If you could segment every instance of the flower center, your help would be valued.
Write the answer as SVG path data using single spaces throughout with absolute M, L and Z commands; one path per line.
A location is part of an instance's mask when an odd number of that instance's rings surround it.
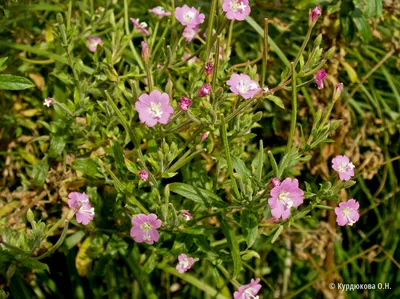
M 187 12 L 184 16 L 184 21 L 188 23 L 192 22 L 193 19 L 195 15 L 194 12 L 191 11 Z
M 356 221 L 352 219 L 351 219 L 349 215 L 352 210 L 352 208 L 349 208 L 347 207 L 342 210 L 342 214 L 348 221 L 348 223 L 351 227 Z
M 94 216 L 95 214 L 94 209 L 93 207 L 89 209 L 85 208 L 85 206 L 82 206 L 79 210 L 80 213 L 87 214 L 91 216 Z
M 187 258 L 185 259 L 181 262 L 181 264 L 183 268 L 187 268 L 189 265 L 188 259 Z
M 352 162 L 348 163 L 341 163 L 338 167 L 338 171 L 341 172 L 346 172 L 354 169 L 355 167 Z
M 234 0 L 230 2 L 230 6 L 233 12 L 235 12 L 239 10 L 241 10 L 243 12 L 247 6 L 243 3 L 242 2 L 237 0 Z
M 293 202 L 291 198 L 290 197 L 289 198 L 290 194 L 289 192 L 280 192 L 278 196 L 278 200 L 284 207 L 284 209 L 289 209 L 293 206 Z
M 153 229 L 151 228 L 153 228 L 151 224 L 147 222 L 144 222 L 140 227 L 141 230 L 147 233 Z M 145 235 L 148 236 L 148 234 Z
M 251 288 L 246 289 L 243 294 L 245 299 L 259 299 L 259 296 L 255 296 L 252 294 L 256 291 L 254 289 L 250 287 Z
M 244 94 L 250 91 L 257 89 L 257 85 L 255 83 L 247 81 L 241 80 L 240 80 L 236 86 L 239 93 Z
M 161 108 L 161 103 L 157 103 L 151 102 L 150 105 L 149 111 L 151 115 L 155 118 L 161 118 L 161 117 L 163 114 L 163 112 Z

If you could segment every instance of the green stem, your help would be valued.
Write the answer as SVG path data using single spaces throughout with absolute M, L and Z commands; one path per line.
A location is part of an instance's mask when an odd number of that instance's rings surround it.
M 296 77 L 295 64 L 291 62 L 292 80 L 292 113 L 291 120 L 290 133 L 287 146 L 287 152 L 289 152 L 292 146 L 295 131 L 297 114 L 297 94 Z
M 226 126 L 225 120 L 223 114 L 220 114 L 220 123 L 221 121 L 220 128 L 220 133 L 222 137 L 222 140 L 225 153 L 225 156 L 227 163 L 228 172 L 231 179 L 231 182 L 233 189 L 235 195 L 238 200 L 240 199 L 240 195 L 237 184 L 236 179 L 234 176 L 229 146 L 227 137 Z
M 129 45 L 133 54 L 133 55 L 139 66 L 141 70 L 144 70 L 144 67 L 143 63 L 134 46 L 132 40 L 130 40 L 129 43 Z M 130 35 L 129 25 L 128 10 L 128 5 L 127 0 L 124 0 L 124 15 L 125 27 L 126 35 Z
M 273 170 L 275 174 L 275 177 L 279 179 L 279 172 L 277 163 L 274 157 L 273 156 L 272 152 L 269 150 L 267 153 L 269 157 L 271 164 Z
M 64 240 L 65 239 L 69 224 L 69 222 L 66 218 L 65 220 L 64 227 L 61 235 L 56 244 L 49 250 L 45 253 L 37 257 L 35 257 L 32 259 L 40 260 L 50 255 L 54 252 L 60 247 Z
M 55 105 L 65 112 L 66 113 L 71 116 L 74 116 L 74 114 L 61 103 L 53 99 Z
M 264 21 L 264 30 L 263 49 L 263 57 L 261 75 L 260 82 L 260 86 L 263 87 L 265 83 L 266 72 L 268 56 L 268 18 L 265 18 Z
M 210 55 L 212 44 L 212 38 L 213 34 L 212 33 L 214 18 L 216 14 L 217 0 L 212 0 L 211 8 L 210 10 L 208 26 L 207 31 L 207 38 L 206 47 L 207 51 L 206 62 L 206 64 L 210 57 Z
M 161 45 L 165 41 L 165 37 L 167 34 L 170 27 L 170 22 L 169 20 L 158 42 L 154 50 L 154 51 L 150 52 L 152 53 L 151 62 L 156 56 L 156 54 L 159 49 Z
M 220 36 L 218 36 L 217 39 L 217 43 L 215 55 L 214 62 L 212 77 L 212 81 L 211 85 L 214 92 L 211 95 L 211 100 L 213 104 L 214 102 L 214 93 L 216 89 L 217 84 L 216 84 L 218 76 L 219 60 L 219 54 L 220 40 Z

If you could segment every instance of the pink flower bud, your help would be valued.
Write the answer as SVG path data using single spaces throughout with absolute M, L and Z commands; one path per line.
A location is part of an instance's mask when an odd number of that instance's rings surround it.
M 282 183 L 281 182 L 278 178 L 273 178 L 271 181 L 271 187 L 273 188 L 278 186 Z
M 334 92 L 333 99 L 335 101 L 339 98 L 343 89 L 343 83 L 340 83 L 336 84 Z
M 189 108 L 192 102 L 192 101 L 187 98 L 182 96 L 179 104 L 179 108 L 184 111 L 187 111 Z
M 318 89 L 320 89 L 324 88 L 324 84 L 323 80 L 325 79 L 327 75 L 325 70 L 323 69 L 320 70 L 320 71 L 315 74 L 314 78 L 318 86 Z
M 149 177 L 149 173 L 144 169 L 142 169 L 139 173 L 140 178 L 141 180 L 146 182 L 147 181 Z
M 201 142 L 202 142 L 207 139 L 210 133 L 208 130 L 207 132 L 203 133 L 201 138 Z
M 213 63 L 211 62 L 207 62 L 204 68 L 206 75 L 211 75 L 213 72 Z
M 207 84 L 205 84 L 199 89 L 198 93 L 199 97 L 205 97 L 209 95 L 210 95 L 211 89 L 212 88 L 211 85 Z
M 184 217 L 186 221 L 190 221 L 193 217 L 192 216 L 187 210 L 183 210 L 182 212 L 182 216 Z
M 317 6 L 310 12 L 310 15 L 309 15 L 311 23 L 315 23 L 321 15 L 322 11 L 321 7 Z

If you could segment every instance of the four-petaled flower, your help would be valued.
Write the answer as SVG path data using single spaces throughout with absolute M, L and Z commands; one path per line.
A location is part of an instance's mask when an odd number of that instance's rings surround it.
M 131 237 L 137 242 L 140 243 L 144 242 L 150 245 L 159 240 L 159 234 L 157 230 L 161 225 L 162 223 L 160 219 L 157 219 L 157 215 L 152 213 L 148 215 L 143 214 L 139 214 L 132 217 L 132 222 L 133 226 L 130 232 Z
M 179 104 L 179 108 L 184 111 L 187 111 L 191 105 L 192 101 L 187 98 L 182 96 Z
M 339 155 L 332 159 L 332 168 L 336 171 L 338 172 L 340 180 L 348 181 L 353 175 L 354 177 L 354 169 L 355 167 L 348 157 L 344 155 Z
M 245 20 L 246 17 L 249 16 L 251 11 L 248 0 L 223 0 L 223 4 L 222 8 L 223 10 L 226 14 L 226 18 L 232 20 L 236 20 L 241 21 Z
M 52 106 L 53 104 L 53 100 L 54 102 L 53 98 L 49 97 L 48 97 L 44 100 L 43 105 L 44 105 L 48 107 Z
M 238 291 L 234 292 L 233 297 L 234 295 L 234 299 L 255 299 L 259 298 L 256 296 L 262 287 L 259 283 L 261 279 L 257 278 L 256 280 L 252 279 L 251 280 L 250 284 L 244 285 L 239 287 Z
M 335 208 L 335 213 L 337 217 L 337 219 L 336 220 L 339 226 L 349 225 L 351 226 L 357 221 L 358 221 L 360 216 L 358 212 L 359 206 L 359 204 L 356 200 L 352 199 L 348 200 L 350 201 L 340 203 L 339 205 L 340 206 Z
M 303 203 L 304 196 L 304 192 L 299 188 L 299 184 L 297 179 L 286 178 L 286 179 L 272 189 L 270 193 L 271 197 L 268 199 L 268 203 L 271 209 L 272 216 L 278 219 L 281 217 L 285 221 L 289 216 L 291 207 L 297 207 Z
M 230 90 L 234 93 L 238 95 L 240 95 L 245 99 L 249 99 L 251 98 L 260 90 L 259 85 L 257 81 L 251 79 L 248 75 L 244 74 L 232 74 L 231 78 L 226 83 L 230 86 Z
M 183 273 L 187 271 L 191 268 L 194 263 L 194 259 L 191 257 L 189 257 L 185 254 L 180 254 L 178 257 L 179 262 L 178 263 L 176 267 L 176 269 L 179 273 Z
M 90 206 L 89 200 L 87 194 L 83 193 L 76 192 L 72 192 L 68 194 L 69 201 L 68 199 L 68 204 L 71 209 L 75 210 L 76 216 L 76 221 L 81 224 L 86 225 L 93 219 L 95 215 L 94 208 Z
M 192 27 L 186 26 L 188 27 L 185 27 L 182 33 L 182 36 L 185 37 L 185 38 L 187 42 L 191 42 L 197 35 L 199 30 L 198 27 L 199 26 Z
M 323 69 L 320 70 L 320 71 L 315 74 L 314 78 L 318 86 L 318 89 L 320 89 L 324 88 L 324 84 L 323 80 L 325 79 L 327 75 L 325 70 Z
M 187 5 L 182 6 L 184 7 L 177 7 L 175 10 L 175 16 L 178 21 L 184 26 L 193 27 L 197 27 L 198 25 L 203 23 L 205 18 L 205 15 L 199 12 L 196 8 L 187 6 Z
M 182 216 L 184 217 L 186 221 L 190 221 L 193 217 L 192 216 L 187 210 L 183 210 L 182 212 Z
M 317 22 L 316 21 L 321 15 L 322 11 L 321 7 L 317 6 L 310 12 L 310 15 L 309 15 L 311 23 Z
M 158 123 L 167 124 L 170 120 L 171 115 L 175 112 L 169 104 L 170 99 L 167 93 L 162 93 L 158 90 L 154 90 L 149 94 L 144 94 L 140 96 L 138 100 L 135 104 L 136 109 L 139 114 L 139 118 L 141 122 L 146 124 L 148 127 L 152 127 Z
M 89 37 L 87 43 L 88 41 L 88 47 L 89 51 L 93 52 L 94 53 L 96 51 L 97 45 L 102 44 L 102 39 L 98 37 Z
M 142 169 L 141 171 L 140 169 L 139 176 L 141 180 L 146 182 L 147 181 L 149 177 L 149 173 L 144 169 Z
M 158 7 L 154 7 L 154 8 L 149 10 L 149 12 L 151 12 L 155 14 L 155 15 L 160 17 L 169 16 L 173 13 L 169 12 L 166 12 L 164 8 L 161 6 L 156 6 Z
M 137 29 L 142 33 L 146 35 L 149 35 L 149 31 L 146 29 L 148 25 L 144 22 L 140 22 L 140 20 L 138 19 L 130 18 L 131 22 L 133 23 L 135 28 Z

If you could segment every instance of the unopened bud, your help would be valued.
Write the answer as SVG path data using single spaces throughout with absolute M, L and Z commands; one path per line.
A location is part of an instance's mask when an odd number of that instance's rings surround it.
M 142 49 L 142 56 L 144 60 L 145 63 L 148 63 L 149 59 L 149 47 L 146 41 L 142 41 L 141 43 Z
M 318 35 L 314 42 L 314 46 L 317 47 L 321 44 L 322 38 L 322 33 Z
M 331 59 L 333 56 L 335 52 L 336 48 L 334 47 L 330 48 L 326 53 L 325 56 L 327 60 Z

